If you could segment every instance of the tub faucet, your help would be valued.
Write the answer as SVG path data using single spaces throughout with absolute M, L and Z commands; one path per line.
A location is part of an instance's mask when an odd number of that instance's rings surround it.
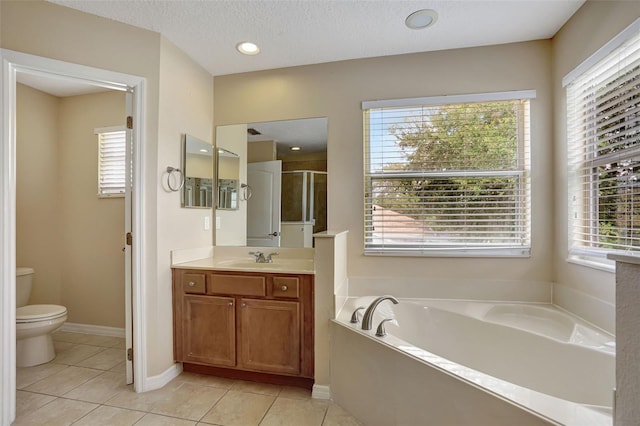
M 362 330 L 371 330 L 372 326 L 372 321 L 374 312 L 376 308 L 379 304 L 385 300 L 389 300 L 398 305 L 399 301 L 395 297 L 388 295 L 384 295 L 386 296 L 381 296 L 375 299 L 369 306 L 366 310 L 362 319 Z

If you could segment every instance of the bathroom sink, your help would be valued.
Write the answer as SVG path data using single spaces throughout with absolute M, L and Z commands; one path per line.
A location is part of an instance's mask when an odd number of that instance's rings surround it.
M 253 259 L 234 258 L 229 259 L 221 259 L 215 262 L 215 267 L 243 270 L 282 271 L 302 271 L 313 270 L 313 259 L 290 259 L 282 258 L 276 259 L 271 263 L 256 263 Z

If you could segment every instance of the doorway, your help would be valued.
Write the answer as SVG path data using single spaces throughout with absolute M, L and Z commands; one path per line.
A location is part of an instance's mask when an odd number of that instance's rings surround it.
M 54 80 L 59 84 L 92 86 L 126 93 L 126 135 L 127 143 L 126 156 L 125 227 L 122 238 L 125 255 L 125 323 L 126 347 L 137 354 L 135 362 L 127 362 L 127 376 L 133 381 L 136 391 L 143 391 L 146 372 L 143 342 L 145 337 L 141 304 L 143 299 L 141 295 L 143 276 L 142 262 L 144 250 L 141 227 L 142 215 L 143 186 L 141 179 L 144 156 L 143 145 L 143 126 L 136 123 L 144 123 L 144 79 L 138 77 L 49 59 L 2 49 L 0 53 L 2 60 L 2 99 L 0 119 L 2 126 L 2 158 L 0 162 L 0 182 L 2 189 L 0 200 L 0 209 L 3 213 L 0 231 L 0 336 L 0 370 L 3 378 L 0 390 L 0 424 L 10 424 L 15 417 L 16 378 L 15 373 L 15 311 L 16 291 L 15 287 L 16 259 L 16 109 L 17 75 L 22 74 L 33 77 Z M 132 239 L 136 244 L 128 245 Z

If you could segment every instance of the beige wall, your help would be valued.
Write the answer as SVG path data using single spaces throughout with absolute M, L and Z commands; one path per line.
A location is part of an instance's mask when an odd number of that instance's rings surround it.
M 60 208 L 58 212 L 61 236 L 57 249 L 61 252 L 61 280 L 62 304 L 68 308 L 68 322 L 123 328 L 125 324 L 125 268 L 123 251 L 125 226 L 124 222 L 125 212 L 124 198 L 97 198 L 98 141 L 93 129 L 125 125 L 125 92 L 112 91 L 103 93 L 62 98 L 60 104 L 58 144 L 59 190 Z
M 478 279 L 540 281 L 552 281 L 552 260 L 550 248 L 553 242 L 553 217 L 549 210 L 553 198 L 551 176 L 547 171 L 552 159 L 552 100 L 550 78 L 551 63 L 550 40 L 349 61 L 215 77 L 215 125 L 221 125 L 326 116 L 328 120 L 328 229 L 348 231 L 348 263 L 350 276 L 425 277 L 429 279 Z M 532 257 L 524 259 L 480 259 L 375 257 L 363 255 L 363 179 L 362 172 L 363 146 L 361 101 L 367 100 L 516 90 L 536 89 L 538 98 L 532 102 L 532 196 L 533 216 Z
M 588 1 L 555 36 L 552 42 L 553 52 L 553 71 L 552 78 L 554 93 L 554 173 L 555 236 L 551 246 L 554 250 L 555 278 L 558 284 L 554 288 L 554 301 L 562 306 L 611 331 L 613 330 L 615 294 L 615 277 L 613 273 L 601 271 L 567 262 L 568 247 L 567 226 L 567 213 L 568 203 L 566 161 L 566 129 L 564 125 L 566 121 L 566 93 L 561 84 L 562 78 L 640 16 L 640 2 L 624 1 Z
M 213 92 L 212 79 L 203 69 L 156 33 L 84 13 L 43 1 L 1 1 L 0 6 L 0 47 L 78 64 L 144 77 L 146 81 L 145 116 L 145 127 L 143 184 L 144 183 L 143 230 L 145 247 L 143 292 L 146 296 L 144 316 L 148 324 L 146 341 L 148 376 L 159 375 L 172 366 L 171 296 L 170 251 L 179 248 L 208 246 L 212 244 L 212 232 L 203 230 L 203 217 L 208 210 L 180 209 L 180 193 L 168 192 L 162 185 L 166 166 L 180 166 L 180 134 L 187 133 L 204 140 L 212 140 Z
M 248 143 L 248 158 L 247 162 L 250 163 L 268 161 L 272 161 L 276 160 L 276 141 L 258 141 L 254 142 Z
M 62 304 L 61 277 L 62 270 L 61 265 L 62 256 L 60 242 L 62 234 L 59 219 L 59 214 L 61 207 L 58 159 L 59 98 L 44 93 L 22 85 L 18 85 L 16 97 L 17 110 L 16 119 L 17 154 L 16 163 L 17 186 L 16 201 L 16 222 L 17 266 L 26 266 L 34 268 L 36 273 L 29 303 L 35 304 L 42 303 Z

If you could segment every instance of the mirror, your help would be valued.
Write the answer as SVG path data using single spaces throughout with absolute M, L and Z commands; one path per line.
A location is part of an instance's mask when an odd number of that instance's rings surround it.
M 211 208 L 213 204 L 213 145 L 186 134 L 183 137 L 183 160 L 182 169 L 185 181 L 182 190 L 182 207 L 189 208 Z
M 218 148 L 216 153 L 217 155 L 217 200 L 216 209 L 237 210 L 239 206 L 238 192 L 239 188 L 239 179 L 240 159 L 238 155 L 232 152 L 222 148 Z
M 253 246 L 288 247 L 313 247 L 312 234 L 327 230 L 327 137 L 328 121 L 326 117 L 316 118 L 250 123 L 246 124 L 247 137 L 247 158 L 240 161 L 247 161 L 247 182 L 251 195 L 246 203 L 247 213 L 247 245 Z M 218 131 L 224 130 L 233 126 L 218 126 Z M 224 242 L 216 241 L 216 245 L 224 245 Z M 241 201 L 240 208 L 244 208 L 245 203 Z M 273 167 L 281 167 L 275 173 Z M 250 222 L 257 218 L 255 223 Z

